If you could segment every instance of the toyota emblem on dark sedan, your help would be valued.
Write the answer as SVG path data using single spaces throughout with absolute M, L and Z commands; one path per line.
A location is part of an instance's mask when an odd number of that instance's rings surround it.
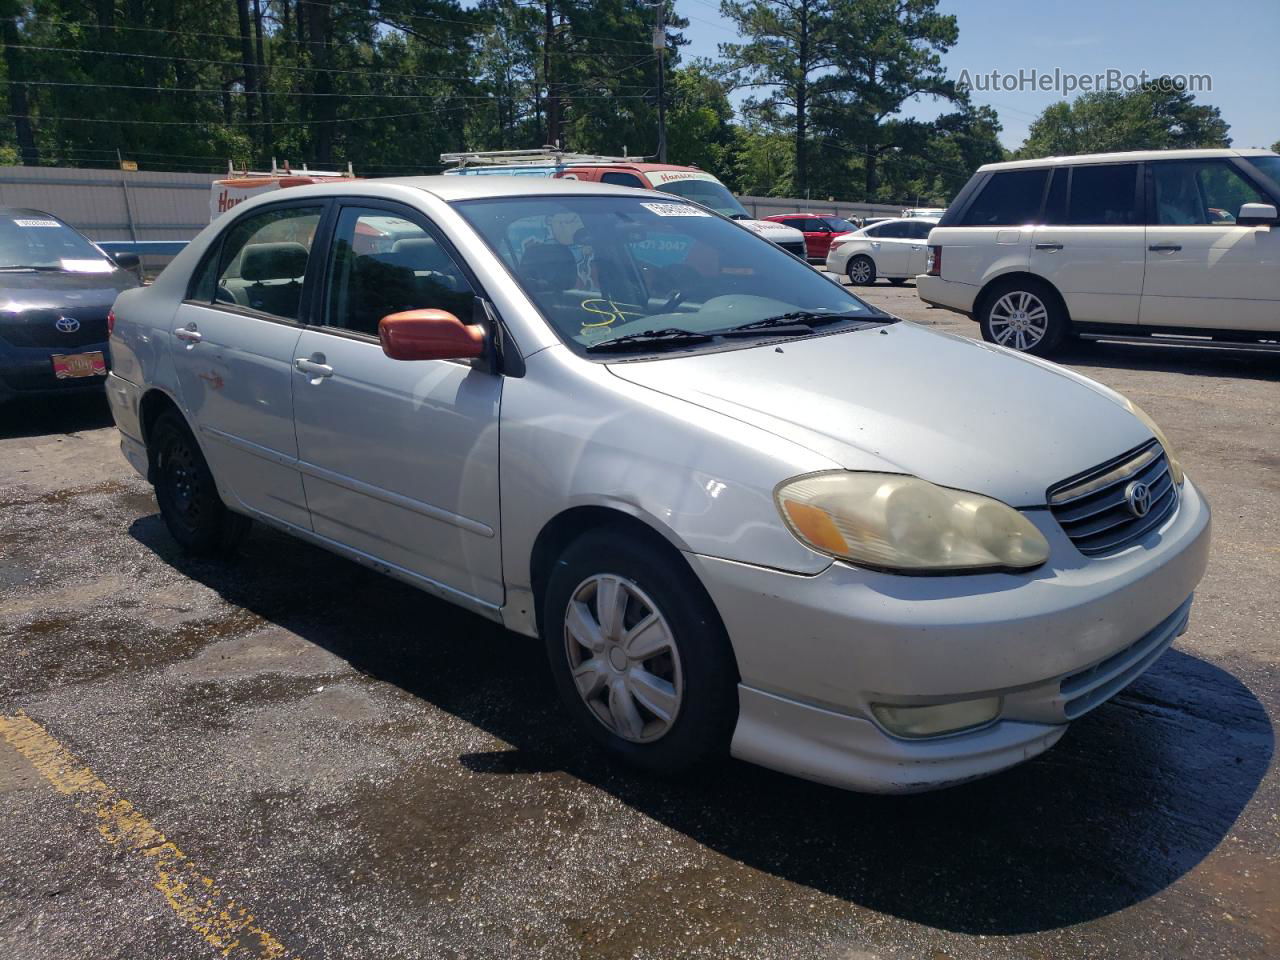
M 60 316 L 55 322 L 55 326 L 57 330 L 63 333 L 69 334 L 77 332 L 81 325 L 77 318 L 66 316 Z
M 1147 515 L 1151 507 L 1151 492 L 1149 487 L 1145 482 L 1135 481 L 1128 485 L 1125 491 L 1126 502 L 1131 513 L 1136 517 L 1141 518 Z

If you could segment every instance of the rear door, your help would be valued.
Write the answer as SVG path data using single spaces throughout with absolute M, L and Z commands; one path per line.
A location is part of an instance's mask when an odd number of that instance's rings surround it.
M 450 597 L 497 606 L 503 599 L 498 532 L 498 418 L 503 378 L 464 361 L 395 361 L 384 355 L 377 337 L 378 322 L 387 314 L 413 309 L 441 308 L 470 323 L 478 291 L 470 275 L 437 228 L 417 211 L 364 198 L 341 203 L 325 261 L 325 281 L 313 304 L 312 325 L 302 333 L 294 351 L 293 391 L 298 454 L 315 533 L 420 578 Z
M 880 225 L 870 229 L 872 254 L 879 276 L 906 277 L 910 258 L 911 241 L 909 236 L 911 224 L 905 221 L 898 221 Z
M 1049 185 L 1042 225 L 1036 228 L 1030 258 L 1030 271 L 1048 280 L 1061 293 L 1073 322 L 1120 324 L 1137 324 L 1146 258 L 1146 229 L 1144 212 L 1142 166 L 1139 162 L 1058 166 Z
M 1271 226 L 1237 225 L 1235 221 L 1242 203 L 1274 203 L 1227 159 L 1157 161 L 1149 164 L 1150 209 L 1140 321 L 1144 325 L 1280 332 L 1280 232 Z
M 237 218 L 210 249 L 173 321 L 171 344 L 181 397 L 221 491 L 249 511 L 308 528 L 309 518 L 297 462 L 298 449 L 293 427 L 292 364 L 302 327 L 300 321 L 316 268 L 309 253 L 329 205 L 317 201 L 273 204 Z
M 927 252 L 927 238 L 934 225 L 931 221 L 913 220 L 908 223 L 908 232 L 909 249 L 906 276 L 912 277 L 924 272 Z

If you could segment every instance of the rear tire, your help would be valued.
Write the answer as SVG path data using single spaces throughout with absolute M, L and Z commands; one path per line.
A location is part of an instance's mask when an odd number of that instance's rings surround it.
M 737 667 L 725 629 L 708 595 L 679 556 L 622 526 L 591 530 L 570 545 L 556 563 L 544 594 L 541 623 L 545 645 L 558 694 L 580 728 L 614 755 L 650 773 L 676 775 L 702 762 L 726 755 L 737 717 Z
M 1070 331 L 1070 322 L 1065 308 L 1055 290 L 1047 284 L 1032 278 L 1016 278 L 994 284 L 984 296 L 977 315 L 984 340 L 1022 352 L 1043 357 L 1051 355 L 1061 344 Z
M 234 549 L 249 531 L 251 520 L 228 510 L 219 496 L 213 476 L 193 435 L 182 417 L 172 410 L 160 415 L 152 429 L 149 446 L 153 463 L 155 492 L 162 518 L 171 535 L 187 552 L 201 556 L 224 555 Z
M 852 257 L 847 266 L 847 273 L 851 283 L 858 286 L 874 284 L 876 277 L 876 269 L 874 261 L 868 256 L 861 254 Z

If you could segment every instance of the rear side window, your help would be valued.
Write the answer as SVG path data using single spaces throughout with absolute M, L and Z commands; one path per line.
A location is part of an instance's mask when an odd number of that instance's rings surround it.
M 1039 219 L 1043 194 L 1048 173 L 1048 169 L 1033 169 L 994 173 L 966 213 L 960 226 L 1014 226 L 1033 223 Z
M 887 224 L 879 228 L 876 235 L 882 238 L 894 238 L 903 239 L 908 238 L 912 235 L 911 232 L 912 224 L 900 222 Z
M 613 171 L 608 171 L 601 174 L 601 182 L 611 184 L 635 188 L 645 188 L 645 184 L 636 176 L 629 173 Z
M 927 239 L 934 225 L 933 223 L 925 221 L 917 221 L 907 225 L 908 227 L 908 239 Z
M 1107 165 L 1074 167 L 1071 176 L 1067 223 L 1073 225 L 1132 225 L 1140 223 L 1137 200 L 1138 164 L 1109 164 Z
M 249 216 L 230 227 L 223 237 L 215 295 L 217 301 L 236 305 L 284 319 L 295 320 L 299 318 L 302 285 L 312 244 L 323 210 L 320 206 L 301 206 L 271 209 Z

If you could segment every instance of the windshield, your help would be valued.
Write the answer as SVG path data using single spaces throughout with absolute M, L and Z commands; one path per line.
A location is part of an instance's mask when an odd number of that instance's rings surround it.
M 1272 179 L 1275 183 L 1280 184 L 1280 156 L 1251 156 L 1244 159 L 1264 174 Z
M 663 183 L 655 188 L 659 190 L 693 201 L 731 219 L 752 219 L 749 213 L 724 185 L 717 181 L 708 179 L 684 179 Z
M 49 215 L 31 211 L 10 211 L 0 217 L 0 269 L 26 268 L 78 272 L 112 272 L 113 266 L 92 243 L 76 231 Z
M 883 322 L 888 317 L 769 242 L 692 204 L 613 196 L 566 196 L 462 201 L 455 206 L 503 261 L 562 339 L 581 352 L 618 337 L 661 331 L 675 337 L 653 349 L 688 349 L 691 344 L 678 335 L 690 333 L 718 348 L 720 331 L 803 313 L 807 322 L 824 324 L 823 331 L 868 321 Z

